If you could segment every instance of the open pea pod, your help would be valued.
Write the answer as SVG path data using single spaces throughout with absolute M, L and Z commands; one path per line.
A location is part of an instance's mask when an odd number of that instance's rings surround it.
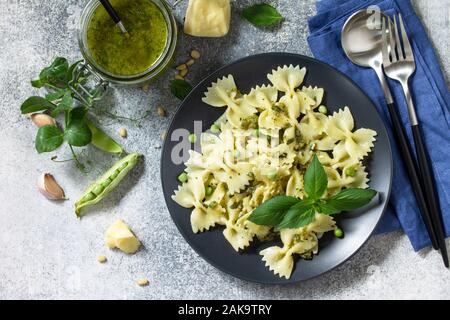
M 94 146 L 103 151 L 111 153 L 120 154 L 124 153 L 124 150 L 122 146 L 93 124 L 90 120 L 87 120 L 87 122 L 88 126 L 92 133 L 92 140 L 91 142 Z
M 103 175 L 88 187 L 81 198 L 75 203 L 75 210 L 77 217 L 81 217 L 81 208 L 88 206 L 93 205 L 99 202 L 109 194 L 123 179 L 137 163 L 141 155 L 137 153 L 133 153 L 128 155 L 117 162 Z

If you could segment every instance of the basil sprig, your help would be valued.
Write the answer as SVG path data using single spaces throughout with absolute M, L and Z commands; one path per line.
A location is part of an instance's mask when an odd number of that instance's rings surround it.
M 48 125 L 39 128 L 35 141 L 35 148 L 40 153 L 51 152 L 57 149 L 66 141 L 73 154 L 74 159 L 81 168 L 83 167 L 73 151 L 73 147 L 83 147 L 91 143 L 102 150 L 113 153 L 122 153 L 124 150 L 120 145 L 95 126 L 87 118 L 87 114 L 91 106 L 87 106 L 77 99 L 70 88 L 68 84 L 74 80 L 74 70 L 81 61 L 70 64 L 64 57 L 56 57 L 50 66 L 44 68 L 40 73 L 38 79 L 31 81 L 32 86 L 36 88 L 45 88 L 47 92 L 44 97 L 38 96 L 34 96 L 30 97 L 23 102 L 21 106 L 21 114 L 27 114 L 34 113 L 43 111 L 55 118 L 62 114 L 64 115 L 64 126 Z M 80 85 L 83 79 L 73 85 L 77 86 Z M 90 94 L 95 94 L 94 88 Z
M 279 195 L 265 202 L 256 208 L 249 217 L 249 220 L 259 225 L 274 227 L 279 230 L 284 229 L 300 228 L 314 222 L 316 212 L 328 215 L 334 215 L 346 211 L 354 210 L 368 204 L 377 193 L 375 190 L 369 189 L 351 188 L 345 189 L 333 196 L 327 199 L 323 198 L 326 190 L 328 181 L 326 173 L 316 155 L 315 155 L 304 176 L 304 189 L 307 196 L 302 200 L 291 196 Z
M 258 27 L 271 26 L 276 24 L 283 20 L 283 16 L 277 11 L 277 9 L 270 5 L 265 3 L 261 3 L 245 8 L 242 13 L 243 17 L 249 21 L 253 25 Z

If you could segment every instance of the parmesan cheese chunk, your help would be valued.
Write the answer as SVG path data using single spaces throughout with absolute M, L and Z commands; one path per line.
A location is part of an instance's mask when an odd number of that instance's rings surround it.
M 221 37 L 226 35 L 229 31 L 231 14 L 230 0 L 189 0 L 189 3 L 185 18 L 184 31 L 187 34 L 200 37 Z
M 131 254 L 137 252 L 140 246 L 140 242 L 135 236 L 127 225 L 123 221 L 119 219 L 112 225 L 107 229 L 105 236 L 105 242 L 108 247 L 112 249 L 117 248 L 126 253 Z

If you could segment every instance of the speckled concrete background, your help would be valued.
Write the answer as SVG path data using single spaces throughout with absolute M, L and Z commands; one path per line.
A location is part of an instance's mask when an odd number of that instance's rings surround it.
M 359 253 L 341 267 L 319 278 L 297 285 L 280 287 L 258 285 L 238 280 L 218 271 L 200 258 L 185 242 L 172 222 L 165 206 L 159 180 L 160 138 L 169 121 L 156 116 L 144 121 L 140 128 L 126 122 L 114 123 L 102 118 L 107 131 L 116 137 L 119 127 L 128 128 L 129 138 L 123 142 L 127 150 L 136 150 L 145 153 L 145 161 L 118 189 L 115 193 L 79 222 L 73 214 L 72 204 L 89 182 L 112 164 L 114 158 L 90 147 L 81 153 L 82 161 L 91 160 L 87 174 L 81 174 L 72 163 L 58 164 L 51 162 L 49 154 L 39 155 L 34 151 L 35 128 L 19 111 L 20 102 L 35 92 L 28 81 L 57 54 L 73 59 L 80 57 L 76 40 L 76 28 L 85 0 L 0 0 L 0 37 L 3 46 L 0 52 L 0 148 L 2 155 L 0 169 L 0 299 L 67 299 L 81 298 L 92 299 L 241 299 L 286 298 L 291 299 L 450 298 L 450 272 L 444 268 L 438 254 L 429 251 L 414 253 L 407 238 L 399 232 L 372 237 Z M 219 40 L 180 38 L 179 61 L 185 59 L 190 48 L 199 48 L 203 57 L 192 69 L 188 79 L 194 83 L 218 67 L 239 57 L 267 51 L 287 51 L 311 55 L 306 43 L 307 31 L 306 18 L 314 14 L 314 0 L 272 1 L 287 18 L 281 29 L 269 31 L 258 30 L 239 19 L 238 10 L 255 1 L 233 1 L 234 11 L 231 35 Z M 169 73 L 152 86 L 148 93 L 138 89 L 114 89 L 106 103 L 123 114 L 134 116 L 163 104 L 172 116 L 178 102 L 168 94 L 167 85 L 173 74 Z M 435 44 L 448 80 L 450 72 L 449 39 L 450 0 L 414 0 L 415 4 Z M 146 247 L 133 257 L 107 250 L 103 243 L 103 231 L 119 216 L 129 223 Z M 47 201 L 38 193 L 35 185 L 37 177 L 44 171 L 52 172 L 64 187 L 71 200 L 60 204 Z M 134 281 L 142 276 L 150 279 L 150 286 L 143 288 L 137 286 Z M 96 262 L 96 255 L 105 254 L 109 260 L 104 266 Z M 183 21 L 184 5 L 175 10 L 178 20 Z M 70 154 L 63 148 L 56 153 L 62 158 Z

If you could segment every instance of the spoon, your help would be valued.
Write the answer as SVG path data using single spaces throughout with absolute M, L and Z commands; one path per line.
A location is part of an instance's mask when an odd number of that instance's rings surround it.
M 382 57 L 382 20 L 383 18 L 391 24 L 392 22 L 388 16 L 379 11 L 364 9 L 356 12 L 348 18 L 343 27 L 341 34 L 341 43 L 344 51 L 348 58 L 354 63 L 362 67 L 372 68 L 377 75 L 383 89 L 392 124 L 393 129 L 397 144 L 400 149 L 419 207 L 421 215 L 431 240 L 433 248 L 437 250 L 439 247 L 427 204 L 425 198 L 416 163 L 413 156 L 411 145 L 408 139 L 397 108 L 394 103 L 391 92 L 383 72 Z
M 124 35 L 128 35 L 128 32 L 125 27 L 119 16 L 114 8 L 109 1 L 110 0 L 99 0 L 112 19 L 116 24 L 116 25 L 121 31 Z

